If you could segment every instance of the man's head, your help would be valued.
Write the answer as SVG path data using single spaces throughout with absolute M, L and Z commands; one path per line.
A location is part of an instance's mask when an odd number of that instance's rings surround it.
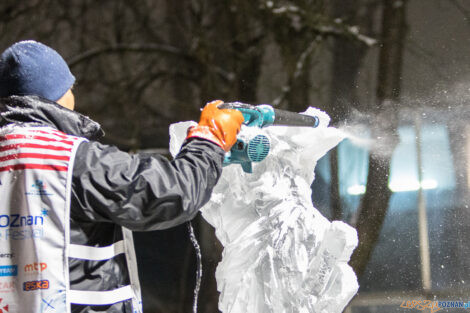
M 73 110 L 74 106 L 74 100 L 71 88 L 75 82 L 75 78 L 63 58 L 53 49 L 45 45 L 35 41 L 22 41 L 14 44 L 5 50 L 0 57 L 0 97 L 5 97 L 13 95 L 36 95 L 58 103 L 63 106 Z

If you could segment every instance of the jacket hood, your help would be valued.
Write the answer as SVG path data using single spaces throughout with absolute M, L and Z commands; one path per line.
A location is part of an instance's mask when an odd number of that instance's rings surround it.
M 51 126 L 65 133 L 76 136 L 83 137 L 91 140 L 95 140 L 103 136 L 104 132 L 101 128 L 100 124 L 81 114 L 63 107 L 56 103 L 37 96 L 12 96 L 0 99 L 0 128 L 9 124 L 29 124 L 36 125 Z

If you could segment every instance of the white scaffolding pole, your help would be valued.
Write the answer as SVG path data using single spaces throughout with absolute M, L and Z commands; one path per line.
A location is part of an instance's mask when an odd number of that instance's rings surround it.
M 425 196 L 424 198 L 422 182 L 423 182 L 423 169 L 421 143 L 422 143 L 421 128 L 421 119 L 420 112 L 417 112 L 415 120 L 416 134 L 416 148 L 417 156 L 418 178 L 419 189 L 418 190 L 418 219 L 419 237 L 420 249 L 421 271 L 422 286 L 425 293 L 431 291 L 431 278 L 430 255 L 429 241 L 427 217 Z

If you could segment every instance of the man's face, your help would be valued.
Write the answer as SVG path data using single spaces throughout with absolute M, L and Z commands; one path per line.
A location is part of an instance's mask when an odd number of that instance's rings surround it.
M 74 110 L 75 103 L 74 96 L 71 89 L 69 89 L 60 99 L 56 101 L 58 104 L 71 110 Z

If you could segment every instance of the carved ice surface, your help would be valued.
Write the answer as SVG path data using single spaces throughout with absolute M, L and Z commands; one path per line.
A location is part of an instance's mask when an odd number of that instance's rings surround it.
M 202 210 L 203 217 L 216 228 L 216 235 L 224 246 L 223 257 L 216 271 L 217 286 L 220 292 L 219 309 L 225 313 L 297 313 L 340 313 L 358 290 L 356 275 L 347 263 L 353 250 L 357 245 L 357 235 L 355 229 L 342 222 L 336 221 L 331 223 L 314 208 L 311 201 L 311 184 L 314 178 L 314 168 L 318 159 L 342 140 L 346 136 L 335 128 L 328 127 L 329 117 L 317 109 L 309 108 L 305 114 L 320 116 L 320 125 L 316 128 L 275 126 L 262 129 L 242 126 L 242 132 L 259 132 L 271 139 L 271 151 L 264 161 L 253 164 L 253 174 L 243 173 L 241 166 L 236 164 L 224 167 L 222 177 L 215 188 L 211 199 Z M 176 156 L 190 122 L 170 125 L 170 152 Z

